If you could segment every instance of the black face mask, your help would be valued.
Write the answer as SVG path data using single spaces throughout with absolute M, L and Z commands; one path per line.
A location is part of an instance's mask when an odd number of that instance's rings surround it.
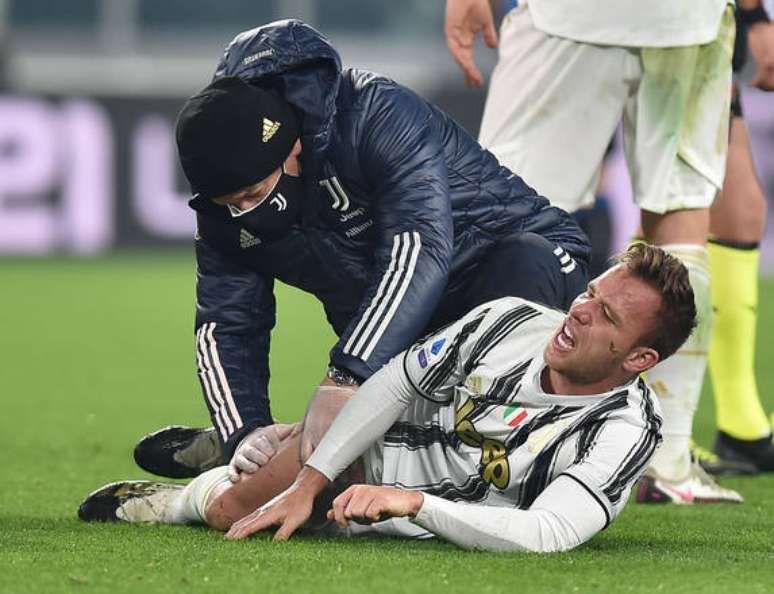
M 283 165 L 281 174 L 278 181 L 268 195 L 258 204 L 250 209 L 243 211 L 232 205 L 227 206 L 233 219 L 248 231 L 263 239 L 272 240 L 280 239 L 287 235 L 293 224 L 297 222 L 301 209 L 304 192 L 304 184 L 301 177 L 295 177 L 287 174 Z

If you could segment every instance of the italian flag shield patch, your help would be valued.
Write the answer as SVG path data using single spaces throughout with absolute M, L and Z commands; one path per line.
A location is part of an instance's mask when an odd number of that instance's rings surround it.
M 503 414 L 503 419 L 509 426 L 514 427 L 516 426 L 526 418 L 528 413 L 521 407 L 520 403 L 515 403 L 506 407 L 506 408 Z

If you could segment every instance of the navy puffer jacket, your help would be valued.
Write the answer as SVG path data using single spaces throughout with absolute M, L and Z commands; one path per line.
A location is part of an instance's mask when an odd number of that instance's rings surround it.
M 196 333 L 199 374 L 213 420 L 230 454 L 240 439 L 255 427 L 272 423 L 267 392 L 269 335 L 276 317 L 272 285 L 275 278 L 315 295 L 322 303 L 329 322 L 340 339 L 329 353 L 331 362 L 365 379 L 425 331 L 444 291 L 462 282 L 463 272 L 478 263 L 497 242 L 528 231 L 551 240 L 579 261 L 588 260 L 588 241 L 568 213 L 553 207 L 485 150 L 447 115 L 401 85 L 368 71 L 341 68 L 339 55 L 322 35 L 302 22 L 288 19 L 241 33 L 228 45 L 214 77 L 233 76 L 280 91 L 302 116 L 302 172 L 308 194 L 301 220 L 286 239 L 270 243 L 248 232 L 195 197 L 190 203 L 198 212 L 197 254 L 198 266 Z

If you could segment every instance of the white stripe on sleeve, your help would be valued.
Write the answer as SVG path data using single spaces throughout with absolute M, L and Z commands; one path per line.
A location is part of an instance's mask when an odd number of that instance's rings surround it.
M 390 262 L 376 293 L 370 304 L 344 348 L 344 353 L 364 359 L 369 357 L 393 317 L 402 298 L 411 282 L 421 246 L 421 240 L 418 232 L 404 232 L 394 237 L 393 249 Z
M 389 301 L 392 299 L 400 280 L 401 274 L 404 269 L 409 252 L 408 237 L 408 233 L 402 233 L 400 251 L 398 257 L 397 264 L 393 269 L 393 273 L 386 291 L 383 297 L 379 302 L 374 314 L 369 321 L 354 347 L 352 355 L 360 357 L 363 350 L 363 346 L 376 325 L 379 321 Z
M 421 247 L 421 239 L 418 232 L 412 232 L 415 242 L 412 248 L 407 272 L 398 292 L 387 313 L 383 318 L 376 332 L 363 353 L 362 358 L 367 360 L 383 334 L 387 326 L 391 321 L 394 316 L 395 312 L 411 282 Z
M 393 237 L 393 245 L 390 263 L 385 272 L 374 296 L 369 306 L 363 314 L 358 324 L 344 347 L 343 352 L 348 354 L 350 353 L 354 343 L 358 338 L 364 326 L 369 319 L 371 313 L 378 304 L 384 292 L 385 288 L 396 268 L 396 257 L 401 246 L 400 234 Z
M 223 414 L 223 400 L 220 395 L 217 383 L 209 359 L 206 343 L 206 331 L 209 324 L 205 324 L 197 330 L 197 364 L 199 368 L 199 374 L 202 380 L 206 395 L 214 412 L 214 416 L 224 442 L 233 431 L 233 426 L 229 418 Z
M 217 344 L 214 338 L 213 334 L 216 324 L 212 322 L 207 332 L 210 345 L 210 352 L 214 366 L 222 387 L 226 404 L 231 417 L 234 421 L 235 429 L 239 429 L 243 426 L 243 422 L 237 408 L 234 400 L 223 368 L 220 361 L 217 349 Z
M 212 410 L 215 423 L 224 441 L 228 439 L 228 433 L 221 418 L 219 406 L 213 396 L 212 390 L 207 373 L 203 365 L 199 342 L 200 338 L 200 331 L 197 331 L 196 348 L 195 346 L 198 373 L 205 396 Z

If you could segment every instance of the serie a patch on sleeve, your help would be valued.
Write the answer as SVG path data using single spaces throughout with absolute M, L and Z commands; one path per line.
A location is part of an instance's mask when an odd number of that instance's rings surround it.
M 440 357 L 444 346 L 446 342 L 446 338 L 442 337 L 432 343 L 429 348 L 425 347 L 420 348 L 417 354 L 418 362 L 421 368 L 424 369 L 432 362 L 436 359 Z

